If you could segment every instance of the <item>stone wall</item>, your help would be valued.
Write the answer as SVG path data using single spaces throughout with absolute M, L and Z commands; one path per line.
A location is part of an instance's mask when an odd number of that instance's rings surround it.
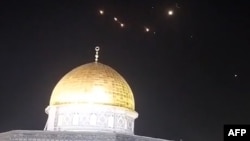
M 4 133 L 0 133 L 0 141 L 169 141 L 171 140 L 160 139 L 148 137 L 134 135 L 118 134 L 114 133 L 94 132 L 68 132 L 44 131 L 37 131 L 19 130 L 15 130 L 13 131 L 6 132 Z

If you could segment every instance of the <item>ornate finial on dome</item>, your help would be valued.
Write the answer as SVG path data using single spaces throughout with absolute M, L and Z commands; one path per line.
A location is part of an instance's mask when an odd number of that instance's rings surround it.
M 96 53 L 95 56 L 95 62 L 99 61 L 98 60 L 98 56 L 99 57 L 98 53 L 100 49 L 99 45 L 98 47 L 97 45 L 95 48 Z

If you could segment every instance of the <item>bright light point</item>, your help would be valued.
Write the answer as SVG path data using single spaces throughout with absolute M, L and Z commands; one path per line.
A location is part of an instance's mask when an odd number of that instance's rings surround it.
M 103 10 L 99 10 L 99 12 L 102 16 L 104 13 L 104 11 Z
M 237 74 L 235 74 L 234 77 L 237 77 Z
M 169 10 L 168 13 L 168 15 L 173 15 L 173 11 L 171 10 Z
M 150 31 L 150 29 L 146 27 L 145 26 L 145 31 L 148 32 Z
M 122 27 L 124 27 L 124 24 L 122 23 L 119 25 Z
M 115 16 L 114 19 L 115 21 L 119 21 L 118 20 Z

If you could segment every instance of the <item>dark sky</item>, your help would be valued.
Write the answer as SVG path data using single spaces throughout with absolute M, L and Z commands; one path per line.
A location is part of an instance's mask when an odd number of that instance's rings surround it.
M 136 0 L 112 1 L 108 0 L 87 2 L 82 0 L 64 1 L 49 0 L 51 1 L 0 1 L 0 62 L 1 66 L 0 93 L 0 132 L 19 129 L 28 130 L 43 130 L 47 117 L 44 110 L 48 105 L 51 93 L 55 85 L 65 73 L 80 65 L 94 61 L 94 48 L 97 44 L 101 47 L 100 54 L 100 62 L 111 66 L 123 75 L 133 90 L 136 102 L 136 110 L 139 114 L 135 127 L 135 134 L 160 138 L 190 141 L 222 141 L 224 124 L 250 124 L 250 89 L 249 85 L 250 73 L 249 59 L 250 35 L 250 11 L 250 3 L 244 0 L 232 2 L 231 1 L 221 2 L 189 0 L 181 0 L 177 1 L 171 0 Z M 113 19 L 114 15 L 126 24 L 122 29 Z M 170 16 L 165 13 L 169 9 L 174 9 L 174 15 Z M 146 33 L 142 27 L 149 25 L 151 32 Z M 104 11 L 105 15 L 99 15 L 98 11 L 101 7 Z

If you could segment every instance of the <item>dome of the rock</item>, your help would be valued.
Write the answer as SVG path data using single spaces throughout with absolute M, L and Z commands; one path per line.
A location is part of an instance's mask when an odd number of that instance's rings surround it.
M 101 63 L 97 62 L 93 62 L 79 66 L 69 72 L 64 76 L 62 78 L 57 84 L 54 89 L 52 93 L 50 101 L 50 105 L 58 105 L 77 104 L 92 103 L 90 104 L 108 105 L 121 107 L 131 109 L 129 110 L 134 110 L 135 106 L 133 94 L 131 89 L 128 84 L 122 76 L 116 71 L 110 67 Z

